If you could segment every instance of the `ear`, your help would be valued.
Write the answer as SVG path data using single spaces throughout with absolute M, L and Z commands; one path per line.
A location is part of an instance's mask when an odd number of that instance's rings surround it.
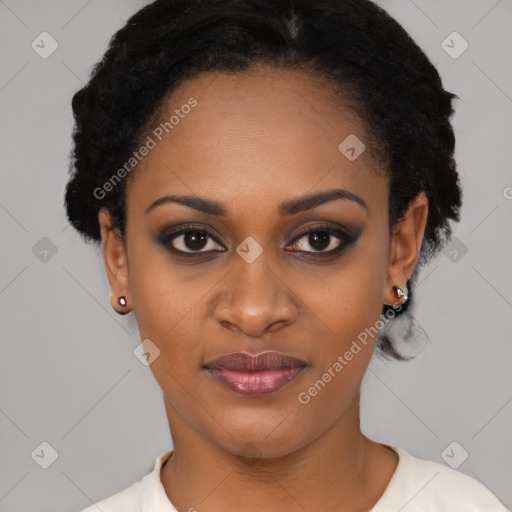
M 391 305 L 402 302 L 403 298 L 399 301 L 393 289 L 395 285 L 404 290 L 408 280 L 412 275 L 416 267 L 419 257 L 428 215 L 428 199 L 424 192 L 420 192 L 410 203 L 407 211 L 403 219 L 394 227 L 392 235 L 388 272 L 386 287 L 384 291 L 384 304 Z
M 107 277 L 111 288 L 111 304 L 114 310 L 120 314 L 125 314 L 130 311 L 131 299 L 129 289 L 128 268 L 126 255 L 122 237 L 117 228 L 114 228 L 113 219 L 108 209 L 103 208 L 98 212 L 98 217 L 101 233 L 102 250 Z M 120 296 L 124 296 L 126 300 L 126 306 L 120 305 L 118 301 Z

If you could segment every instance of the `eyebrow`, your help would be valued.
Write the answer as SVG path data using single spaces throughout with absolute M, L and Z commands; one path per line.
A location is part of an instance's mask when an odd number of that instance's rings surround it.
M 279 212 L 281 216 L 291 215 L 314 208 L 315 207 L 337 199 L 344 199 L 352 201 L 358 204 L 368 211 L 367 205 L 361 197 L 345 189 L 332 189 L 316 193 L 310 194 L 300 197 L 291 199 L 284 202 L 279 206 Z M 176 203 L 213 215 L 227 217 L 229 213 L 223 204 L 217 201 L 196 196 L 186 196 L 166 195 L 156 200 L 146 208 L 145 213 L 148 213 L 155 208 L 161 205 L 169 203 Z

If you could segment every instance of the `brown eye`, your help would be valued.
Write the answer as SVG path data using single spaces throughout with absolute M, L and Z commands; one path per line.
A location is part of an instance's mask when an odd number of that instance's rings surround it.
M 322 251 L 326 249 L 330 244 L 330 240 L 332 235 L 326 231 L 316 231 L 314 232 L 310 232 L 308 236 L 308 242 L 315 251 Z
M 182 242 L 185 247 L 193 251 L 197 251 L 203 249 L 208 241 L 208 237 L 206 234 L 199 232 L 190 232 L 183 234 L 183 238 Z
M 224 252 L 223 248 L 213 237 L 208 231 L 190 226 L 186 226 L 160 236 L 158 241 L 174 252 L 185 254 L 192 254 L 196 253 L 200 254 L 210 252 Z
M 295 251 L 313 254 L 335 254 L 341 251 L 344 247 L 353 243 L 357 239 L 358 235 L 354 235 L 339 229 L 335 229 L 329 226 L 314 226 L 309 229 L 298 236 L 288 247 Z

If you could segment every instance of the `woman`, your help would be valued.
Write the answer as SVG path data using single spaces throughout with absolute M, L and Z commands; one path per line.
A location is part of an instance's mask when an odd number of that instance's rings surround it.
M 134 311 L 142 341 L 141 352 L 162 389 L 174 448 L 158 456 L 153 471 L 138 482 L 85 510 L 130 511 L 322 510 L 327 511 L 502 511 L 506 509 L 481 483 L 446 466 L 416 458 L 403 449 L 375 442 L 361 432 L 359 418 L 360 384 L 374 351 L 388 358 L 405 359 L 396 347 L 397 325 L 411 325 L 410 306 L 419 269 L 437 253 L 451 235 L 450 220 L 458 221 L 462 194 L 454 160 L 454 134 L 450 123 L 455 95 L 444 90 L 438 72 L 404 30 L 380 8 L 366 0 L 194 0 L 158 0 L 135 14 L 115 36 L 88 84 L 72 99 L 75 119 L 73 172 L 65 193 L 68 219 L 86 240 L 101 244 L 114 308 L 120 315 Z

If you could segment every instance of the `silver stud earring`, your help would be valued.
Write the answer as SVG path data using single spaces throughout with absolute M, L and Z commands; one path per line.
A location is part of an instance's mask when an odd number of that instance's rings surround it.
M 124 296 L 120 296 L 118 299 L 118 303 L 123 307 L 125 307 L 127 304 L 126 298 Z
M 405 292 L 400 288 L 396 286 L 393 286 L 393 290 L 396 294 L 399 299 L 402 297 L 403 297 L 406 302 L 408 298 L 407 291 L 407 289 Z

